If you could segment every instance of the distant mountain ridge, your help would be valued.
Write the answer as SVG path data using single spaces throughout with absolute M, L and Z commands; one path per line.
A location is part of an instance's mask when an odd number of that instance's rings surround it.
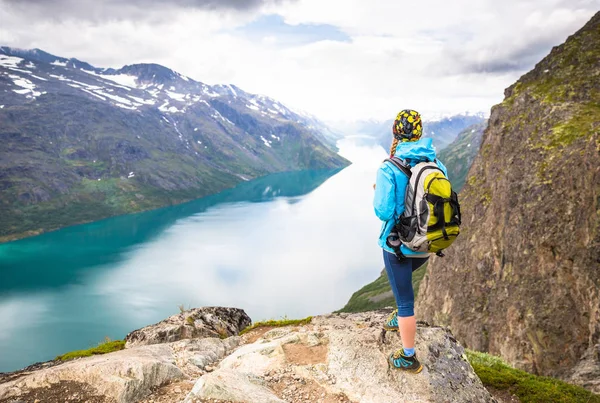
M 19 63 L 18 59 L 29 60 L 29 66 L 36 68 L 34 62 L 52 65 L 52 69 L 60 67 L 69 72 L 66 76 L 49 75 L 51 79 L 62 81 L 74 89 L 84 91 L 78 95 L 94 97 L 98 99 L 107 98 L 112 104 L 122 108 L 134 110 L 144 106 L 158 106 L 160 111 L 173 113 L 182 112 L 192 104 L 225 96 L 247 100 L 246 107 L 267 116 L 278 117 L 301 124 L 312 131 L 314 135 L 331 144 L 335 136 L 331 129 L 310 114 L 293 111 L 282 104 L 266 96 L 250 94 L 233 85 L 219 85 L 211 86 L 194 80 L 158 64 L 146 63 L 127 65 L 119 69 L 107 68 L 97 68 L 87 63 L 74 58 L 68 59 L 53 55 L 39 49 L 28 50 L 1 46 L 0 55 L 5 55 L 0 66 L 11 68 L 16 74 L 28 73 L 15 83 L 16 90 L 20 91 L 29 99 L 34 98 L 39 91 L 34 90 L 53 84 L 45 75 L 41 77 L 26 69 L 16 69 L 15 63 Z M 98 86 L 108 85 L 113 96 L 107 95 Z M 0 93 L 0 103 L 4 99 Z M 82 81 L 72 80 L 77 77 Z
M 434 145 L 438 151 L 441 151 L 454 141 L 460 132 L 472 125 L 482 123 L 486 118 L 483 112 L 476 113 L 466 113 L 429 119 L 423 115 L 423 138 L 433 138 Z M 383 122 L 373 121 L 357 122 L 356 126 L 360 133 L 372 136 L 376 138 L 379 144 L 387 150 L 390 146 L 392 141 L 392 128 L 394 120 L 391 119 Z
M 118 214 L 139 211 L 193 199 L 230 187 L 241 181 L 277 172 L 296 170 L 341 168 L 349 164 L 335 149 L 335 134 L 313 116 L 293 111 L 277 101 L 265 96 L 250 94 L 233 85 L 206 85 L 158 64 L 136 64 L 117 69 L 100 69 L 80 60 L 62 58 L 37 49 L 29 50 L 0 47 L 0 153 L 0 241 Z

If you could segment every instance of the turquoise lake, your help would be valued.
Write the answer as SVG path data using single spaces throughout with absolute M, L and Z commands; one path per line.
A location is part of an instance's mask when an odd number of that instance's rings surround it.
M 372 210 L 373 185 L 376 171 L 386 152 L 367 137 L 349 137 L 338 142 L 340 153 L 354 163 L 342 171 L 309 171 L 278 174 L 244 183 L 233 189 L 181 205 L 67 228 L 35 237 L 0 245 L 0 372 L 12 371 L 36 362 L 49 360 L 67 351 L 92 347 L 106 338 L 121 339 L 132 330 L 154 323 L 179 312 L 179 307 L 226 306 L 243 308 L 254 321 L 287 317 L 296 318 L 328 313 L 344 306 L 353 292 L 378 277 L 383 266 L 381 252 L 376 243 L 380 225 Z

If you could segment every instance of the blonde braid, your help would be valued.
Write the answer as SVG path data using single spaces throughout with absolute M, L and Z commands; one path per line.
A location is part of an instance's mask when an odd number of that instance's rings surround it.
M 390 158 L 391 158 L 395 155 L 396 149 L 398 145 L 399 141 L 395 136 L 391 146 L 390 151 Z

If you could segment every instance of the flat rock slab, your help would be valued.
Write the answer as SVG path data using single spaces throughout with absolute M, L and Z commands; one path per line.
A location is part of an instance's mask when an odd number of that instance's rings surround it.
M 205 373 L 206 366 L 216 363 L 240 344 L 240 337 L 232 337 L 224 340 L 213 338 L 194 340 L 184 340 L 173 343 L 136 347 L 109 354 L 80 359 L 29 374 L 12 381 L 0 384 L 0 402 L 8 402 L 38 395 L 40 390 L 46 390 L 46 399 L 38 399 L 46 403 L 63 402 L 73 394 L 68 390 L 79 391 L 81 400 L 74 401 L 107 402 L 117 402 L 122 403 L 139 401 L 159 387 L 169 383 L 185 379 L 196 379 Z M 76 385 L 69 388 L 64 385 Z
M 466 359 L 463 348 L 446 329 L 435 327 L 418 327 L 416 342 L 418 357 L 425 369 L 419 374 L 411 374 L 389 368 L 388 356 L 401 346 L 399 337 L 394 333 L 389 333 L 382 337 L 382 324 L 386 317 L 386 312 L 380 312 L 332 315 L 315 317 L 310 325 L 297 328 L 291 327 L 270 330 L 253 343 L 242 346 L 224 359 L 213 373 L 202 376 L 186 399 L 188 403 L 211 399 L 244 402 L 282 401 L 291 402 L 351 402 L 372 403 L 425 402 L 495 402 L 493 398 L 484 387 Z

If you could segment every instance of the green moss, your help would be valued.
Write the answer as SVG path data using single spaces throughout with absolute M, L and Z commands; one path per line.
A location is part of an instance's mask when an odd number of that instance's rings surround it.
M 536 376 L 521 370 L 513 368 L 499 358 L 483 353 L 466 350 L 468 360 L 485 386 L 507 391 L 519 398 L 522 403 L 539 403 L 544 402 L 567 403 L 585 402 L 592 403 L 600 403 L 600 396 L 579 387 L 552 378 Z
M 466 183 L 471 187 L 475 187 L 481 184 L 482 182 L 481 178 L 475 175 L 473 175 L 468 177 Z
M 67 353 L 56 357 L 55 360 L 64 361 L 70 360 L 76 358 L 84 357 L 88 357 L 94 355 L 99 355 L 113 352 L 121 350 L 125 348 L 125 341 L 123 340 L 112 341 L 108 339 L 97 346 L 86 350 L 78 350 Z
M 515 100 L 521 92 L 523 88 L 523 86 L 521 82 L 517 82 L 513 89 L 510 97 L 505 98 L 502 104 L 506 106 L 511 106 L 513 105 Z
M 239 334 L 242 335 L 248 332 L 257 328 L 264 327 L 274 327 L 297 326 L 303 326 L 311 323 L 312 319 L 312 315 L 308 317 L 303 319 L 290 319 L 284 318 L 280 320 L 269 320 L 257 322 L 250 326 L 242 330 Z
M 552 128 L 552 134 L 548 139 L 548 147 L 553 148 L 560 148 L 568 146 L 578 139 L 591 137 L 593 133 L 597 132 L 600 125 L 600 103 L 590 102 L 582 106 L 578 111 L 569 121 L 558 124 Z
M 481 202 L 483 206 L 487 206 L 491 203 L 492 197 L 491 199 L 491 195 L 488 189 L 487 189 L 481 193 L 481 198 L 480 202 Z

